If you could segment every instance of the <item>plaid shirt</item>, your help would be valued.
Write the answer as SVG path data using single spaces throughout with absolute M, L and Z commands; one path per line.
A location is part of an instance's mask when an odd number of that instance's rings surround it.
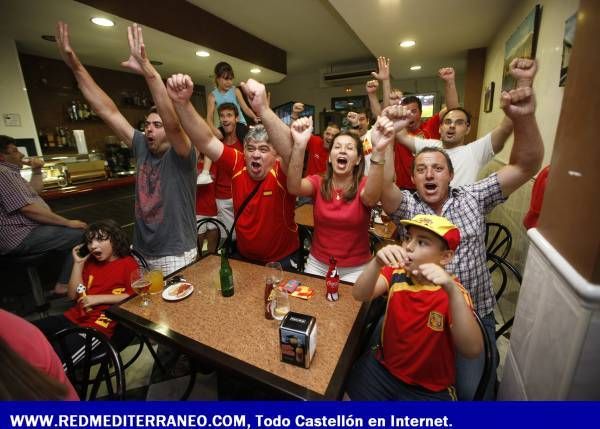
M 495 304 L 495 299 L 492 287 L 490 274 L 486 262 L 485 229 L 485 216 L 496 206 L 506 200 L 502 193 L 496 172 L 487 177 L 473 184 L 454 188 L 450 187 L 449 196 L 442 208 L 441 216 L 445 217 L 460 229 L 461 241 L 452 262 L 445 267 L 448 272 L 455 274 L 471 295 L 475 308 L 480 316 L 484 316 L 492 312 Z M 400 206 L 390 217 L 398 225 L 400 237 L 404 238 L 405 231 L 403 226 L 398 222 L 402 219 L 410 219 L 419 214 L 436 214 L 428 204 L 421 200 L 416 192 L 402 191 L 402 200 Z
M 7 254 L 18 246 L 32 230 L 40 225 L 37 221 L 31 219 L 20 213 L 20 209 L 25 206 L 32 203 L 37 203 L 47 208 L 49 208 L 45 202 L 37 193 L 27 181 L 22 178 L 19 168 L 15 165 L 10 163 L 0 161 L 0 254 Z

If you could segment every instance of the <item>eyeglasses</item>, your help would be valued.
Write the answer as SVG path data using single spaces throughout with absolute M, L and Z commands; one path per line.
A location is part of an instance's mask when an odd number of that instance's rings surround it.
M 463 126 L 467 124 L 467 121 L 463 119 L 458 119 L 454 121 L 448 118 L 446 119 L 444 119 L 443 124 L 449 126 L 450 126 L 453 124 L 456 126 Z
M 144 124 L 144 128 L 148 128 L 151 124 L 156 128 L 161 128 L 163 127 L 163 123 L 159 121 L 145 121 Z

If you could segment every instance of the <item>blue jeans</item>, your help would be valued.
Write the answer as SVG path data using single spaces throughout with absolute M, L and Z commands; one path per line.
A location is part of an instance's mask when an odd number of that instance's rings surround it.
M 83 229 L 78 229 L 52 225 L 41 225 L 30 232 L 22 242 L 14 249 L 7 254 L 11 256 L 21 256 L 41 254 L 53 251 L 63 253 L 65 257 L 61 271 L 57 282 L 64 283 L 68 283 L 71 273 L 73 262 L 71 251 L 73 247 L 83 242 Z
M 457 395 L 459 400 L 472 400 L 482 375 L 485 359 L 483 351 L 479 357 L 471 359 L 464 358 L 460 354 L 456 353 L 456 385 Z M 497 360 L 497 349 L 495 335 L 495 320 L 493 312 L 481 317 L 480 317 L 492 345 L 492 370 L 490 379 L 484 395 L 484 400 L 495 400 L 495 391 Z

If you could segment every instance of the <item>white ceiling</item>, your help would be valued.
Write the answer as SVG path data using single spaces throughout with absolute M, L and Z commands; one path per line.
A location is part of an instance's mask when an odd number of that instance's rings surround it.
M 438 68 L 446 65 L 453 66 L 460 72 L 464 70 L 467 49 L 485 47 L 519 0 L 253 0 L 187 0 L 192 3 L 244 30 L 286 51 L 288 55 L 288 75 L 319 69 L 341 62 L 358 61 L 380 55 L 392 58 L 392 76 L 397 79 L 434 75 Z M 55 44 L 41 40 L 41 34 L 53 34 L 56 21 L 62 19 L 69 23 L 73 45 L 84 63 L 119 70 L 119 63 L 127 57 L 126 27 L 130 22 L 118 17 L 102 13 L 116 22 L 115 28 L 102 28 L 94 25 L 88 20 L 101 12 L 93 8 L 70 0 L 2 0 L 2 13 L 0 17 L 0 33 L 15 40 L 20 51 L 52 58 L 59 58 Z M 200 59 L 193 54 L 203 46 L 145 27 L 144 36 L 150 58 L 162 61 L 164 65 L 157 67 L 164 77 L 176 72 L 190 73 L 197 83 L 210 84 L 213 65 L 222 60 L 231 63 L 236 73 L 236 80 L 244 80 L 252 76 L 248 71 L 256 65 L 210 50 L 211 57 Z M 280 81 L 285 75 L 260 67 L 264 70 L 257 78 L 268 83 Z M 402 49 L 397 44 L 406 38 L 416 39 L 417 44 L 414 48 Z M 412 72 L 407 68 L 415 63 L 424 66 L 420 72 Z M 170 7 L 168 0 L 165 4 L 165 13 L 176 13 Z

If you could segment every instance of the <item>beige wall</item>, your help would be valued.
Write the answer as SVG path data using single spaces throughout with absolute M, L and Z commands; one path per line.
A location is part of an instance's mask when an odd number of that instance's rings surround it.
M 12 39 L 0 36 L 0 77 L 0 99 L 1 101 L 0 114 L 3 118 L 6 113 L 15 113 L 20 115 L 21 126 L 5 126 L 3 119 L 0 119 L 0 134 L 8 135 L 15 138 L 34 138 L 38 152 L 40 151 L 36 130 L 31 109 L 29 102 L 21 68 L 15 43 Z
M 277 106 L 290 101 L 301 101 L 315 106 L 316 112 L 320 112 L 324 109 L 330 110 L 332 97 L 357 96 L 366 95 L 365 86 L 366 81 L 362 84 L 328 87 L 320 87 L 320 71 L 313 71 L 293 76 L 289 76 L 279 83 L 267 86 L 271 93 L 271 106 Z M 392 88 L 401 88 L 404 92 L 419 93 L 437 93 L 436 102 L 438 108 L 444 93 L 444 85 L 442 80 L 436 77 L 405 80 L 392 80 Z M 456 82 L 459 96 L 462 100 L 463 88 L 462 76 L 458 76 Z M 347 87 L 352 89 L 351 93 L 344 92 Z
M 492 81 L 496 83 L 494 98 L 494 107 L 492 113 L 484 113 L 482 99 L 478 132 L 478 136 L 482 136 L 493 129 L 502 119 L 503 113 L 498 104 L 501 87 L 505 43 L 514 30 L 537 4 L 542 4 L 542 15 L 536 55 L 538 63 L 538 71 L 534 85 L 537 99 L 536 115 L 545 146 L 544 166 L 550 162 L 563 95 L 564 88 L 558 86 L 562 54 L 562 44 L 565 20 L 576 12 L 580 0 L 528 0 L 519 3 L 511 18 L 500 30 L 497 36 L 490 44 L 488 48 L 484 79 L 484 87 Z M 533 180 L 511 195 L 508 201 L 492 212 L 488 219 L 505 224 L 513 233 L 513 248 L 509 258 L 522 269 L 525 259 L 528 243 L 522 220 L 528 208 Z M 503 151 L 481 172 L 486 175 L 502 167 L 508 160 L 512 143 L 512 136 Z

